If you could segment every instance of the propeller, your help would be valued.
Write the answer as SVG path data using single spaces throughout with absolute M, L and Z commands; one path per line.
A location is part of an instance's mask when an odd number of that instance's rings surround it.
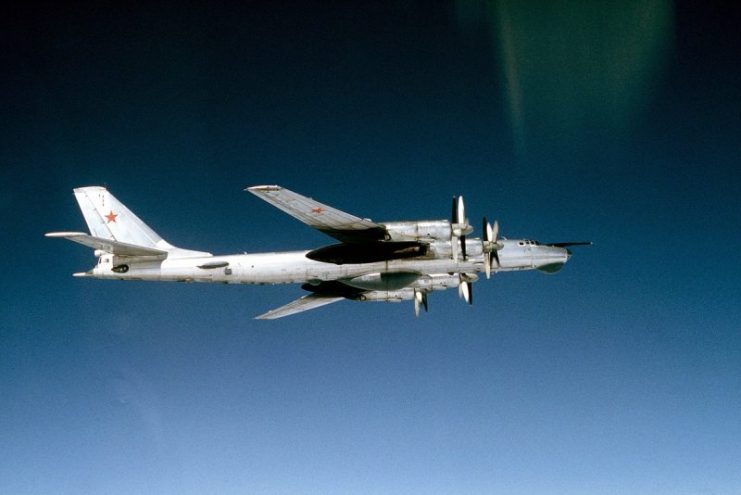
M 500 266 L 500 262 L 498 254 L 498 250 L 504 247 L 498 241 L 499 224 L 495 220 L 493 227 L 487 220 L 484 216 L 482 228 L 483 233 L 482 248 L 484 255 L 484 261 L 486 277 L 490 279 L 492 263 L 495 259 L 498 268 Z
M 426 313 L 428 310 L 427 293 L 421 290 L 415 290 L 414 295 L 414 305 L 415 315 L 418 317 L 420 313 L 420 308 L 423 307 Z
M 454 261 L 458 261 L 459 249 L 463 259 L 467 259 L 466 250 L 466 235 L 473 231 L 473 228 L 469 225 L 468 220 L 465 216 L 465 206 L 462 196 L 454 196 L 452 202 L 451 225 L 451 247 Z

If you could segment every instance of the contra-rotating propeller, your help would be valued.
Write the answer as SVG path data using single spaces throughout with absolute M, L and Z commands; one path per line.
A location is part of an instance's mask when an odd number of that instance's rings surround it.
M 492 262 L 496 261 L 497 267 L 501 266 L 500 263 L 498 252 L 503 246 L 502 244 L 498 242 L 499 225 L 497 221 L 494 222 L 493 227 L 484 216 L 482 224 L 483 239 L 482 240 L 482 247 L 484 258 L 485 271 L 487 279 L 489 279 L 491 275 Z
M 462 196 L 454 196 L 452 202 L 451 225 L 451 247 L 454 261 L 458 261 L 459 247 L 464 261 L 467 257 L 466 252 L 466 235 L 473 231 L 465 215 L 465 208 Z

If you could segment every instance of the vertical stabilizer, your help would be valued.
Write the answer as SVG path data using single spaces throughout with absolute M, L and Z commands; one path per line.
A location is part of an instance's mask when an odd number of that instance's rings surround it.
M 173 247 L 163 239 L 109 192 L 106 188 L 98 186 L 75 188 L 74 193 L 92 236 L 104 239 L 141 246 L 167 250 Z
M 137 252 L 141 255 L 153 255 L 158 256 L 157 252 L 167 252 L 167 258 L 210 257 L 210 253 L 179 248 L 170 244 L 148 226 L 105 188 L 100 186 L 88 186 L 74 189 L 74 193 L 89 229 L 92 238 L 79 233 L 61 233 L 51 237 L 65 237 L 85 245 L 110 252 L 116 252 L 120 254 Z
M 65 238 L 96 250 L 96 257 L 99 251 L 123 257 L 144 257 L 152 259 L 211 257 L 211 253 L 179 248 L 168 243 L 111 194 L 106 188 L 98 186 L 75 188 L 74 193 L 89 229 L 90 235 L 80 232 L 47 232 L 46 237 Z

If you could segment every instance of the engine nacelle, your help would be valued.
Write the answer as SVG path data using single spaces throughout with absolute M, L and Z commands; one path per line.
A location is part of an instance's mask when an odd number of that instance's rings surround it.
M 427 221 L 397 222 L 390 222 L 384 223 L 391 240 L 398 241 L 405 241 L 418 240 L 422 241 L 441 240 L 449 241 L 451 237 L 451 226 L 449 220 L 431 220 Z
M 360 276 L 347 280 L 342 280 L 343 284 L 362 289 L 376 291 L 392 291 L 404 288 L 413 283 L 421 276 L 417 273 L 405 272 L 399 273 L 373 273 Z
M 414 289 L 400 289 L 402 290 L 382 291 L 363 293 L 351 298 L 356 301 L 369 302 L 399 302 L 407 300 L 413 300 L 415 296 Z

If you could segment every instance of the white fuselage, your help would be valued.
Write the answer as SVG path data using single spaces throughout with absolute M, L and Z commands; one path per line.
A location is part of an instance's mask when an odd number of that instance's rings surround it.
M 107 253 L 100 256 L 98 263 L 93 269 L 78 275 L 106 279 L 254 284 L 318 283 L 323 281 L 348 280 L 370 274 L 398 274 L 409 273 L 423 275 L 436 274 L 475 273 L 484 271 L 484 260 L 479 239 L 468 239 L 468 256 L 466 260 L 454 260 L 439 250 L 428 256 L 367 263 L 341 265 L 313 260 L 306 257 L 307 251 L 302 251 L 198 257 L 171 257 L 161 260 L 122 258 Z M 499 264 L 492 267 L 493 272 L 534 269 L 561 265 L 568 260 L 569 254 L 566 249 L 520 240 L 501 240 L 502 248 L 498 250 Z

